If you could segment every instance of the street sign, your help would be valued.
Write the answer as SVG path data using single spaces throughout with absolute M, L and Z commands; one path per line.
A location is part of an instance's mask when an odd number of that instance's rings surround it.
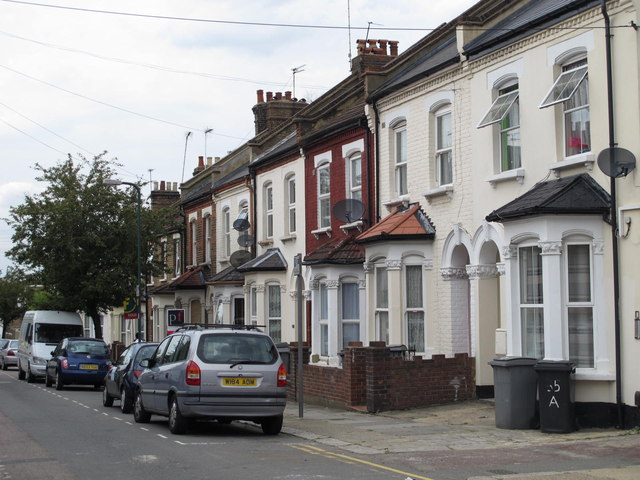
M 124 319 L 138 319 L 138 303 L 136 298 L 126 297 L 123 304 L 124 312 Z

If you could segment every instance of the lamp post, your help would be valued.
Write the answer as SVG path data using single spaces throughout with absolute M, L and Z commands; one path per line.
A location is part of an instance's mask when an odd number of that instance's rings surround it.
M 134 183 L 123 181 L 116 179 L 109 178 L 102 181 L 106 185 L 113 186 L 126 185 L 131 186 L 136 189 L 137 197 L 136 220 L 136 239 L 137 261 L 136 293 L 137 309 L 137 332 L 136 337 L 138 341 L 142 341 L 141 295 L 141 279 L 142 275 L 141 266 L 141 189 L 139 185 Z

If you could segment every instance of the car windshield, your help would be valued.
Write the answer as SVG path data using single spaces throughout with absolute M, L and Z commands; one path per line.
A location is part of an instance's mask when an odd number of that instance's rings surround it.
M 272 364 L 278 359 L 278 352 L 270 338 L 264 335 L 234 334 L 205 334 L 201 336 L 198 348 L 198 355 L 205 363 L 239 363 Z
M 79 340 L 77 341 L 70 341 L 68 345 L 67 349 L 69 353 L 77 354 L 96 355 L 108 355 L 109 353 L 107 345 L 101 342 L 91 341 L 85 341 Z
M 68 337 L 81 336 L 83 333 L 83 329 L 82 325 L 56 324 L 40 323 L 36 323 L 35 328 L 35 342 L 54 344 L 58 344 L 63 339 Z

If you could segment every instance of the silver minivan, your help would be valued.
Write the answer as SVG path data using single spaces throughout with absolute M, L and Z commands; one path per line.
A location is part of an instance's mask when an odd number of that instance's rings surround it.
M 191 421 L 195 419 L 214 419 L 221 423 L 228 423 L 234 420 L 247 420 L 260 424 L 265 434 L 276 435 L 281 431 L 287 393 L 287 370 L 271 337 L 254 326 L 220 325 L 188 325 L 164 339 L 150 359 L 140 362 L 145 369 L 139 378 L 134 405 L 134 420 L 139 423 L 149 422 L 152 414 L 168 416 L 170 432 L 177 434 L 185 433 Z

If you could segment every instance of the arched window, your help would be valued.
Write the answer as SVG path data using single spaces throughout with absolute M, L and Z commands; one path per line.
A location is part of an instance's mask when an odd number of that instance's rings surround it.
M 408 194 L 407 173 L 407 134 L 406 121 L 401 121 L 393 124 L 393 150 L 395 185 L 395 192 L 398 196 Z
M 347 173 L 347 197 L 356 200 L 362 201 L 362 157 L 361 152 L 357 152 L 350 155 L 347 159 L 346 171 Z
M 453 184 L 452 144 L 453 145 L 452 139 L 453 135 L 452 128 L 452 115 L 450 105 L 445 105 L 434 112 L 434 129 L 435 163 L 436 181 L 438 186 Z
M 318 224 L 319 228 L 327 228 L 331 226 L 331 216 L 330 193 L 330 163 L 327 162 L 322 164 L 317 167 L 317 173 L 318 211 Z
M 274 231 L 273 214 L 273 186 L 270 182 L 264 185 L 264 205 L 265 233 L 265 237 L 269 239 L 273 238 Z
M 287 225 L 287 234 L 294 234 L 296 231 L 296 182 L 295 175 L 290 175 L 285 179 L 286 207 L 285 217 Z

